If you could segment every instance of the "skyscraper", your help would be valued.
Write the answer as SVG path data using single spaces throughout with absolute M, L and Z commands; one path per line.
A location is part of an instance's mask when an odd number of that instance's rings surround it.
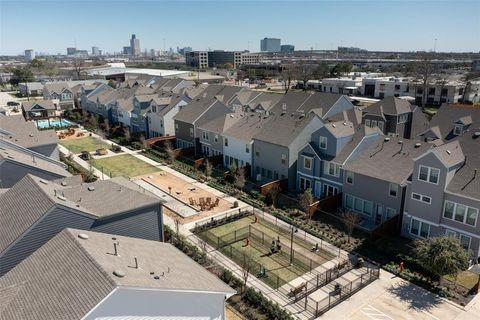
M 264 52 L 280 52 L 280 44 L 281 40 L 277 38 L 263 38 L 265 39 L 261 39 L 260 46 L 260 50 Z
M 25 53 L 25 57 L 27 61 L 33 61 L 31 60 L 35 59 L 35 54 L 33 50 L 34 49 L 27 49 L 26 51 L 25 49 L 24 55 Z
M 133 55 L 137 56 L 141 54 L 140 43 L 139 39 L 137 39 L 135 34 L 132 34 L 132 36 L 130 40 L 130 46 L 132 55 Z
M 94 46 L 92 48 L 92 55 L 94 56 L 98 56 L 100 55 L 100 51 L 98 47 Z

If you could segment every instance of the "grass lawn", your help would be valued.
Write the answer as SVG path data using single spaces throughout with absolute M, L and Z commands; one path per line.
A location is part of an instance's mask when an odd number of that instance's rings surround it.
M 466 270 L 459 273 L 457 279 L 457 283 L 469 289 L 473 288 L 477 283 L 479 278 L 479 275 L 470 271 Z M 453 276 L 447 275 L 449 276 L 444 277 L 453 282 L 455 282 L 455 277 Z
M 71 151 L 72 153 L 77 154 L 81 153 L 82 151 L 86 151 L 91 152 L 101 148 L 110 148 L 109 145 L 96 138 L 92 137 L 86 137 L 82 138 L 65 140 L 63 140 L 59 143 Z
M 103 172 L 111 177 L 120 176 L 133 177 L 160 171 L 157 167 L 153 166 L 142 161 L 129 154 L 122 155 L 114 156 L 100 159 L 94 159 L 89 162 L 95 167 L 101 171 L 103 166 Z

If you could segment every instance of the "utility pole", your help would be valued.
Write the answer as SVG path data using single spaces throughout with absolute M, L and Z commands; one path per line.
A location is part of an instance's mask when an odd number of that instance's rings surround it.
M 293 224 L 291 227 L 290 248 L 290 265 L 293 265 L 293 257 L 294 259 L 293 252 L 294 254 L 293 243 L 294 233 L 298 231 L 298 229 L 294 228 Z
M 435 54 L 436 52 L 437 38 L 435 38 L 434 41 L 434 50 L 433 50 Z

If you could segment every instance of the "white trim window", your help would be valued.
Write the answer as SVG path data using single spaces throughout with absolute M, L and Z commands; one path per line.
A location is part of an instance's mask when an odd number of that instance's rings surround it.
M 312 157 L 304 156 L 303 157 L 303 165 L 304 169 L 308 170 L 312 170 L 312 165 L 313 159 Z
M 228 146 L 228 138 L 224 138 L 224 146 Z
M 411 219 L 410 228 L 410 234 L 411 234 L 418 237 L 427 238 L 429 237 L 430 229 L 430 224 L 421 221 L 413 218 Z
M 399 192 L 399 185 L 395 183 L 390 183 L 389 186 L 389 196 L 393 197 L 397 197 Z
M 351 184 L 353 185 L 354 183 L 354 172 L 350 171 L 347 171 L 346 174 L 346 183 Z
M 208 141 L 209 139 L 209 133 L 207 131 L 203 131 L 202 134 L 203 139 Z
M 324 172 L 325 174 L 337 177 L 339 177 L 340 173 L 340 166 L 337 164 L 332 162 L 326 161 L 324 161 Z
M 479 210 L 476 208 L 471 207 L 461 204 L 456 203 L 447 200 L 445 201 L 443 217 L 447 219 L 456 221 L 465 224 L 472 226 L 476 226 L 477 223 Z
M 388 207 L 386 209 L 386 219 L 388 220 L 394 216 L 396 215 L 396 210 L 392 208 Z
M 190 128 L 190 137 L 194 137 L 194 129 L 192 128 Z
M 299 189 L 303 191 L 309 189 L 307 188 L 311 188 L 311 180 L 308 179 L 303 177 L 300 177 L 299 182 Z
M 411 195 L 411 199 L 422 202 L 429 204 L 431 204 L 432 200 L 431 197 L 430 197 L 416 193 L 412 193 Z
M 319 138 L 319 148 L 321 149 L 325 149 L 323 150 L 327 149 L 327 144 L 328 140 L 327 137 L 321 136 Z
M 214 140 L 216 142 L 218 142 L 218 138 L 219 138 L 217 133 L 216 135 L 215 133 Z
M 365 119 L 365 126 L 370 127 L 371 127 L 371 123 L 370 119 Z
M 418 180 L 419 180 L 434 184 L 438 184 L 439 179 L 440 171 L 439 169 L 420 165 L 419 167 Z
M 359 198 L 353 196 L 349 194 L 345 194 L 345 207 L 354 211 L 357 212 L 364 214 L 368 216 L 372 216 L 373 212 L 373 202 L 369 201 Z

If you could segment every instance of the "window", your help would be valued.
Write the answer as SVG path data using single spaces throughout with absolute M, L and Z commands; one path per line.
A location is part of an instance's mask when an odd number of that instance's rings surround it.
M 424 166 L 420 165 L 418 179 L 427 182 L 435 184 L 438 184 L 438 182 L 440 171 L 439 169 Z
M 455 125 L 454 130 L 454 135 L 461 135 L 463 132 L 463 125 Z
M 286 164 L 287 158 L 286 154 L 282 154 L 281 157 L 281 162 L 282 164 Z
M 327 149 L 327 138 L 323 136 L 320 136 L 319 141 L 319 148 L 322 149 Z
M 257 150 L 255 153 L 255 154 L 258 158 L 260 156 L 260 152 Z
M 310 188 L 311 188 L 311 181 L 303 177 L 300 177 L 300 186 L 299 186 L 302 191 L 307 189 Z
M 178 131 L 178 123 L 175 123 L 175 131 Z
M 304 168 L 308 170 L 311 170 L 312 168 L 312 158 L 304 156 L 303 158 L 304 162 Z
M 218 136 L 219 135 L 215 134 L 214 139 L 215 142 L 218 142 Z
M 224 146 L 228 146 L 228 138 L 224 138 Z
M 479 211 L 477 208 L 469 207 L 465 205 L 452 202 L 447 200 L 445 203 L 443 217 L 452 220 L 472 226 L 476 226 Z
M 272 179 L 272 172 L 269 168 L 267 171 L 267 177 L 268 179 Z
M 391 218 L 396 215 L 396 210 L 392 208 L 387 207 L 386 210 L 386 218 L 387 220 Z
M 408 112 L 403 114 L 399 115 L 397 123 L 399 124 L 408 122 L 409 116 Z
M 354 199 L 351 195 L 347 194 L 345 196 L 345 207 L 349 209 L 353 209 L 353 205 Z
M 365 120 L 365 124 L 367 127 L 371 127 L 371 123 L 369 119 L 367 119 Z
M 380 130 L 383 131 L 384 129 L 384 122 L 382 121 L 378 121 L 378 125 L 377 125 Z
M 371 122 L 371 126 L 372 128 L 376 127 L 378 122 L 376 121 L 378 120 L 372 120 Z
M 428 238 L 430 229 L 430 224 L 423 222 L 420 221 L 412 218 L 410 228 L 410 233 L 416 236 L 418 236 L 424 238 Z
M 364 205 L 363 212 L 368 215 L 371 216 L 373 212 L 373 203 L 369 201 L 364 201 Z
M 209 133 L 207 131 L 203 131 L 202 134 L 203 139 L 205 140 L 209 140 Z
M 426 203 L 431 204 L 431 198 L 427 196 L 416 193 L 412 193 L 411 198 L 414 200 Z
M 400 85 L 395 85 L 394 89 L 395 87 L 395 91 L 399 91 L 400 89 Z
M 435 87 L 431 88 L 429 88 L 428 93 L 430 95 L 435 95 Z
M 443 88 L 441 91 L 441 96 L 447 96 L 448 94 L 448 89 L 447 88 Z
M 193 137 L 194 136 L 194 132 L 193 128 L 190 128 L 190 137 Z
M 389 195 L 393 197 L 397 197 L 398 196 L 399 186 L 399 185 L 394 183 L 390 183 L 389 188 Z
M 348 171 L 346 174 L 346 182 L 349 184 L 353 184 L 354 182 L 354 172 Z
M 379 94 L 379 98 L 382 99 L 383 99 L 385 95 L 384 92 L 380 92 Z
M 324 161 L 324 173 L 333 176 L 338 177 L 340 174 L 340 167 L 339 165 L 332 162 Z
M 152 112 L 156 112 L 156 106 L 152 106 Z
M 248 153 L 250 152 L 250 145 L 248 144 L 246 144 L 245 148 L 245 152 Z
M 385 90 L 385 85 L 386 84 L 382 83 L 380 85 L 380 90 L 383 90 L 381 91 Z
M 160 127 L 164 128 L 163 127 L 163 120 L 160 120 Z
M 458 238 L 462 246 L 467 250 L 470 248 L 471 241 L 471 237 L 468 236 L 463 234 L 460 234 L 459 233 Z M 448 236 L 454 237 L 457 237 L 457 233 L 454 231 L 446 228 L 445 233 Z

